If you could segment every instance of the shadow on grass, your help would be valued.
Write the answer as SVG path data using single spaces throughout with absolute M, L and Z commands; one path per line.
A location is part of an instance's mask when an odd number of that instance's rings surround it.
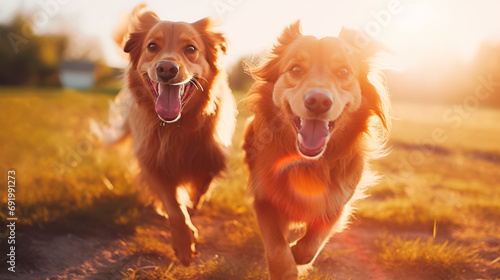
M 15 272 L 24 271 L 29 272 L 37 269 L 36 265 L 39 259 L 40 253 L 37 248 L 34 247 L 32 241 L 29 237 L 30 234 L 16 226 L 16 233 L 15 237 L 16 243 L 8 244 L 7 240 L 8 232 L 3 232 L 2 240 L 0 243 L 0 251 L 4 253 L 0 257 L 0 268 L 2 272 L 6 272 L 8 267 L 11 265 L 7 263 L 10 257 L 6 255 L 11 253 L 10 247 L 15 245 Z M 2 221 L 0 224 L 2 228 L 6 228 Z M 5 241 L 3 240 L 5 237 Z
M 94 199 L 92 203 L 84 207 L 70 211 L 65 215 L 61 215 L 54 220 L 45 223 L 33 225 L 26 225 L 20 224 L 16 225 L 16 267 L 23 272 L 38 271 L 40 267 L 42 253 L 33 245 L 33 240 L 46 240 L 50 242 L 56 238 L 62 236 L 70 236 L 72 235 L 88 239 L 93 237 L 103 239 L 109 239 L 124 238 L 134 234 L 138 226 L 149 223 L 157 219 L 163 220 L 165 218 L 158 216 L 152 207 L 147 206 L 134 194 L 117 195 L 113 194 L 108 194 Z M 5 242 L 0 242 L 0 248 L 2 252 L 7 252 L 9 245 Z M 56 210 L 58 205 L 47 205 L 48 209 Z M 3 267 L 7 259 L 5 255 L 0 258 Z M 57 250 L 57 244 L 54 244 L 54 249 Z
M 86 206 L 70 212 L 66 216 L 62 216 L 55 220 L 42 226 L 45 231 L 52 234 L 65 234 L 69 233 L 82 236 L 98 236 L 115 237 L 132 234 L 135 230 L 136 226 L 145 224 L 151 221 L 155 218 L 159 218 L 153 208 L 145 205 L 136 194 L 115 195 L 109 194 L 94 199 L 93 203 Z

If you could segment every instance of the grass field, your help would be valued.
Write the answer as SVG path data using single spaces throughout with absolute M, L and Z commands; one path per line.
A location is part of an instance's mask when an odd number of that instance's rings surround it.
M 156 214 L 147 197 L 134 187 L 134 159 L 127 144 L 110 148 L 103 147 L 89 129 L 89 120 L 106 121 L 109 94 L 54 89 L 0 88 L 0 102 L 3 106 L 0 122 L 0 170 L 6 179 L 7 169 L 16 171 L 16 268 L 16 275 L 6 271 L 7 230 L 1 232 L 0 279 L 266 279 L 267 275 L 262 245 L 254 217 L 245 194 L 247 174 L 242 162 L 241 144 L 243 124 L 248 115 L 241 103 L 229 172 L 214 188 L 210 199 L 198 213 L 194 213 L 193 222 L 200 232 L 197 248 L 201 254 L 190 267 L 184 267 L 176 261 L 170 243 L 169 226 L 165 219 Z M 369 190 L 370 197 L 360 202 L 350 229 L 334 236 L 324 249 L 305 279 L 500 279 L 500 111 L 475 109 L 456 114 L 453 106 L 396 103 L 390 155 L 374 164 L 374 168 L 384 174 L 384 181 Z M 0 215 L 4 224 L 7 217 L 7 179 L 0 183 Z

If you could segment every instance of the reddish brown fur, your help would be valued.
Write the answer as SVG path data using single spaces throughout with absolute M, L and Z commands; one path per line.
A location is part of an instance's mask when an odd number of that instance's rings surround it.
M 385 88 L 372 84 L 368 79 L 368 73 L 372 71 L 367 60 L 380 49 L 371 47 L 359 49 L 354 38 L 357 32 L 344 29 L 339 36 L 346 44 L 354 58 L 352 68 L 357 70 L 356 79 L 361 90 L 362 99 L 359 108 L 353 112 L 343 112 L 339 119 L 322 156 L 316 159 L 305 159 L 298 155 L 296 145 L 297 135 L 290 121 L 290 107 L 273 102 L 273 95 L 280 94 L 281 87 L 276 86 L 277 81 L 283 73 L 284 55 L 295 42 L 303 37 L 300 31 L 300 24 L 296 23 L 285 30 L 274 47 L 261 66 L 250 69 L 257 81 L 248 94 L 246 106 L 255 113 L 254 119 L 247 124 L 243 147 L 246 153 L 245 159 L 250 171 L 249 187 L 254 197 L 254 205 L 265 246 L 271 279 L 297 279 L 296 265 L 311 263 L 330 235 L 343 227 L 350 212 L 350 204 L 357 198 L 365 186 L 374 183 L 368 169 L 368 160 L 375 157 L 383 144 L 378 133 L 389 128 L 388 108 L 389 104 Z M 293 222 L 302 222 L 306 224 L 306 233 L 291 249 L 286 239 L 288 227 Z M 374 125 L 372 116 L 377 116 L 381 122 L 383 129 Z
M 161 21 L 154 12 L 144 10 L 145 6 L 139 6 L 132 14 L 130 25 L 127 34 L 122 27 L 115 37 L 118 44 L 123 46 L 121 37 L 125 41 L 124 50 L 130 54 L 131 64 L 126 71 L 126 82 L 117 100 L 128 106 L 125 110 L 125 121 L 123 128 L 129 130 L 134 142 L 134 148 L 141 170 L 141 178 L 162 203 L 171 225 L 172 237 L 172 244 L 180 261 L 187 266 L 195 256 L 194 245 L 196 230 L 192 225 L 186 210 L 177 200 L 176 195 L 179 185 L 191 185 L 190 194 L 193 206 L 196 207 L 206 192 L 213 178 L 217 177 L 226 167 L 227 152 L 235 122 L 235 109 L 234 100 L 228 87 L 225 74 L 219 69 L 217 61 L 220 52 L 225 52 L 226 41 L 222 34 L 210 31 L 210 19 L 203 19 L 193 24 Z M 204 78 L 201 82 L 205 91 L 195 90 L 182 109 L 182 117 L 176 122 L 162 125 L 155 111 L 155 103 L 147 77 L 146 69 L 154 68 L 159 61 L 174 58 L 180 69 L 189 75 L 195 74 Z M 186 57 L 181 51 L 186 43 L 184 36 L 195 43 L 200 52 L 196 57 Z M 146 47 L 152 37 L 156 39 L 161 50 L 156 53 L 147 52 Z

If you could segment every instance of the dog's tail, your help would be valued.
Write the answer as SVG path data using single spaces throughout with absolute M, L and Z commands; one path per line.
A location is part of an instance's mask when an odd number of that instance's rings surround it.
M 109 102 L 109 106 L 108 125 L 101 124 L 92 119 L 90 122 L 90 130 L 96 135 L 100 137 L 104 143 L 110 145 L 123 141 L 130 133 L 130 128 L 128 123 L 128 119 L 131 107 L 133 103 L 131 94 L 123 88 L 114 100 Z M 124 59 L 129 60 L 128 55 L 123 50 L 125 44 L 130 37 L 131 27 L 136 19 L 147 7 L 144 3 L 138 6 L 131 12 L 124 13 L 119 20 L 117 25 L 113 33 L 113 38 L 117 45 L 121 49 L 120 53 Z
M 106 144 L 110 145 L 118 143 L 127 138 L 130 134 L 130 128 L 128 123 L 130 110 L 132 105 L 132 97 L 126 90 L 122 90 L 115 99 L 114 101 L 109 101 L 109 106 L 108 125 L 100 124 L 94 120 L 90 120 L 90 130 L 96 135 Z

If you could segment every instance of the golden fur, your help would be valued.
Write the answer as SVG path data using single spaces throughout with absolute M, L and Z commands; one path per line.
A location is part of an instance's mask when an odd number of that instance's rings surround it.
M 134 149 L 141 171 L 141 179 L 161 202 L 170 222 L 172 235 L 172 245 L 180 262 L 187 266 L 196 255 L 195 244 L 196 230 L 190 221 L 185 205 L 181 205 L 177 199 L 177 188 L 182 185 L 190 185 L 189 192 L 192 206 L 197 207 L 213 179 L 225 169 L 228 149 L 234 128 L 236 111 L 234 99 L 228 87 L 226 76 L 218 66 L 218 56 L 226 49 L 226 41 L 222 34 L 211 30 L 211 22 L 208 18 L 192 23 L 161 21 L 155 13 L 147 10 L 143 4 L 135 9 L 130 18 L 128 28 L 119 27 L 114 39 L 130 56 L 130 66 L 126 69 L 124 86 L 113 105 L 120 108 L 122 123 L 114 121 L 114 128 L 116 139 L 108 139 L 108 142 L 116 141 L 130 133 L 134 143 Z M 157 71 L 158 64 L 165 61 L 176 64 L 179 70 L 176 76 L 170 80 L 167 87 L 186 88 L 193 89 L 175 121 L 164 122 L 155 107 L 160 97 L 154 97 L 155 91 L 159 91 L 161 80 Z M 154 49 L 150 46 L 152 42 L 156 43 Z
M 271 279 L 297 279 L 297 265 L 311 264 L 330 236 L 343 228 L 351 211 L 351 203 L 362 195 L 362 190 L 368 185 L 375 183 L 376 177 L 369 171 L 368 160 L 377 157 L 385 141 L 384 136 L 390 124 L 388 94 L 379 77 L 367 74 L 376 72 L 367 61 L 381 50 L 376 43 L 361 49 L 355 39 L 360 34 L 355 31 L 343 29 L 338 38 L 330 37 L 319 39 L 301 34 L 299 21 L 284 30 L 276 45 L 260 66 L 249 68 L 257 82 L 248 93 L 246 106 L 256 114 L 247 124 L 244 140 L 245 160 L 250 171 L 249 188 L 254 199 L 253 203 L 264 243 Z M 308 118 L 322 124 L 328 123 L 330 133 L 322 150 L 307 156 L 301 151 L 298 130 Z M 324 92 L 333 102 L 326 112 L 313 112 L 305 107 L 306 92 Z M 289 226 L 294 222 L 305 223 L 306 234 L 291 247 L 286 239 Z

